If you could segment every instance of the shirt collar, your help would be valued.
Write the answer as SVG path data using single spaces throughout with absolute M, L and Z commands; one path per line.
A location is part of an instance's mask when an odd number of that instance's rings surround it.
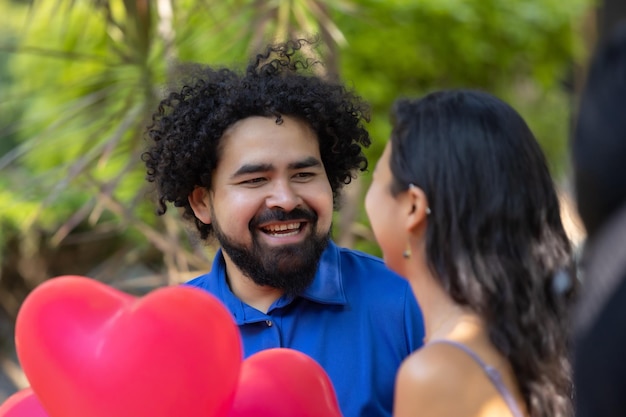
M 330 240 L 328 246 L 323 253 L 320 260 L 317 272 L 313 281 L 309 287 L 303 292 L 302 297 L 306 298 L 312 301 L 324 304 L 346 305 L 347 301 L 343 286 L 340 252 L 339 247 Z

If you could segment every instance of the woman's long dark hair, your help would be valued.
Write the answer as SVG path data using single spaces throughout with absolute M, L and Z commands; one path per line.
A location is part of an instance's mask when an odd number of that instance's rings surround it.
M 431 210 L 426 235 L 426 251 L 429 265 L 438 280 L 455 302 L 470 308 L 486 320 L 491 342 L 511 363 L 531 417 L 558 417 L 571 415 L 572 388 L 568 357 L 567 306 L 573 287 L 566 293 L 557 290 L 557 281 L 571 266 L 571 246 L 561 222 L 558 198 L 542 150 L 524 120 L 506 103 L 488 94 L 475 91 L 456 90 L 433 93 L 420 100 L 398 100 L 392 112 L 394 125 L 390 166 L 394 179 L 391 190 L 395 195 L 414 183 L 425 192 Z

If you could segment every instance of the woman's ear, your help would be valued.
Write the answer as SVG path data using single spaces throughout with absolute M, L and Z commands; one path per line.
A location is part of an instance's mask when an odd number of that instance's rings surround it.
M 409 206 L 409 213 L 407 219 L 407 229 L 410 231 L 414 231 L 421 225 L 425 225 L 425 221 L 430 212 L 426 195 L 422 189 L 412 184 L 410 184 L 407 191 L 407 195 Z
M 187 198 L 193 211 L 196 217 L 201 221 L 206 224 L 211 224 L 210 196 L 209 192 L 206 188 L 202 187 L 196 187 Z

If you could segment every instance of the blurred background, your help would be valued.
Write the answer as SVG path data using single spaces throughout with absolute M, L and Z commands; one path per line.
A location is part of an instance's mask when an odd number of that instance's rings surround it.
M 65 274 L 86 275 L 138 296 L 156 287 L 182 282 L 209 269 L 214 249 L 197 243 L 175 210 L 157 217 L 151 187 L 146 183 L 141 154 L 145 145 L 144 131 L 167 85 L 177 80 L 179 63 L 195 62 L 242 67 L 250 55 L 274 40 L 318 36 L 322 42 L 317 50 L 328 71 L 336 73 L 371 104 L 373 145 L 367 152 L 373 167 L 390 133 L 388 110 L 395 97 L 419 96 L 435 89 L 457 87 L 477 88 L 496 94 L 513 105 L 526 119 L 542 145 L 563 198 L 564 219 L 573 242 L 579 246 L 585 239 L 572 205 L 568 141 L 587 64 L 594 46 L 626 12 L 624 0 L 108 0 L 0 0 L 0 401 L 27 384 L 14 354 L 13 324 L 22 301 L 33 288 L 48 278 Z M 336 214 L 334 236 L 338 243 L 379 255 L 362 206 L 371 171 L 347 187 L 343 208 Z

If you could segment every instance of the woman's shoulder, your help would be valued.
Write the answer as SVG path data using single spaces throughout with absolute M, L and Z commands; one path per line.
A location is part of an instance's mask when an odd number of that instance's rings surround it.
M 426 345 L 409 356 L 402 364 L 398 374 L 398 379 L 402 378 L 408 383 L 418 385 L 423 383 L 426 387 L 435 389 L 446 388 L 458 381 L 455 377 L 466 375 L 466 365 L 463 357 L 454 353 L 453 348 L 443 344 L 435 343 Z M 442 387 L 438 387 L 441 383 Z
M 444 346 L 432 345 L 427 344 L 404 360 L 396 376 L 396 389 L 394 410 L 394 416 L 399 417 L 419 415 L 431 416 L 438 415 L 452 415 L 445 411 L 451 400 L 459 401 L 459 392 L 464 392 L 464 366 L 458 366 L 454 357 Z
M 476 416 L 509 415 L 507 407 L 485 374 L 483 369 L 465 352 L 457 347 L 446 343 L 429 343 L 404 360 L 397 374 L 394 410 L 394 417 L 406 417 L 418 415 L 429 416 L 444 416 L 467 415 Z M 486 408 L 486 403 L 493 404 Z

